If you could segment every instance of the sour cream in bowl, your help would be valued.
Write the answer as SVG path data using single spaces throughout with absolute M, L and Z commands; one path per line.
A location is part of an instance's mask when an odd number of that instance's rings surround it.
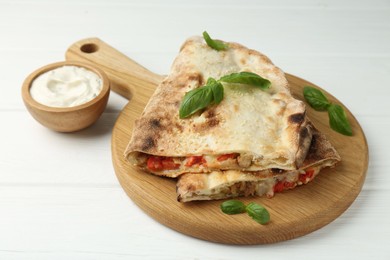
M 38 102 L 45 105 L 53 107 L 71 107 L 83 104 L 98 96 L 102 89 L 102 79 L 94 72 L 86 68 L 72 65 L 66 65 L 53 69 L 41 74 L 34 79 L 31 85 L 30 90 L 31 97 Z
M 98 119 L 105 109 L 109 95 L 109 80 L 103 71 L 91 65 L 78 62 L 68 61 L 50 64 L 35 71 L 29 75 L 23 83 L 22 92 L 22 97 L 27 108 L 33 117 L 39 122 L 47 127 L 60 132 L 71 132 L 83 129 L 94 123 Z

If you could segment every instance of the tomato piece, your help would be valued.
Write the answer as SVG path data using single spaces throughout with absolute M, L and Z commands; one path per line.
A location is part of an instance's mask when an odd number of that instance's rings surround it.
M 300 182 L 305 183 L 306 183 L 312 179 L 314 175 L 314 169 L 309 169 L 307 170 L 306 170 L 305 174 L 300 174 L 299 179 Z
M 176 169 L 180 167 L 180 164 L 178 164 L 174 163 L 173 158 L 168 157 L 154 156 L 150 156 L 147 161 L 147 167 L 150 171 L 154 171 L 169 170 Z
M 296 185 L 296 183 L 294 182 L 285 182 L 284 185 L 285 189 L 290 189 L 295 187 Z
M 199 164 L 206 163 L 206 161 L 203 156 L 191 156 L 187 158 L 187 162 L 186 162 L 185 166 L 191 166 L 195 164 Z
M 284 189 L 284 181 L 279 181 L 274 185 L 273 190 L 275 192 L 282 192 Z
M 312 179 L 314 175 L 314 171 L 315 173 L 314 169 L 308 169 L 306 172 L 307 177 L 310 179 Z
M 296 183 L 294 182 L 289 182 L 282 180 L 284 181 L 279 181 L 274 185 L 273 190 L 275 192 L 281 192 L 285 190 L 294 188 L 296 185 Z
M 163 170 L 162 159 L 161 157 L 157 156 L 150 156 L 147 161 L 147 168 L 152 171 L 159 171 Z
M 224 161 L 228 159 L 233 159 L 237 158 L 239 154 L 237 153 L 232 153 L 230 154 L 224 154 L 217 157 L 217 160 L 220 161 Z
M 173 160 L 173 158 L 164 158 L 162 161 L 162 165 L 164 170 L 171 170 L 179 168 L 180 164 L 176 164 Z

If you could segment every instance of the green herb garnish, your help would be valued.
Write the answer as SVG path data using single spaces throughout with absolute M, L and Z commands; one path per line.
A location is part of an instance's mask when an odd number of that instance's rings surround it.
M 241 72 L 239 73 L 234 73 L 221 77 L 220 80 L 221 82 L 232 83 L 245 84 L 258 87 L 264 90 L 269 88 L 271 84 L 270 80 L 265 79 L 254 73 L 250 72 Z
M 340 133 L 348 136 L 352 136 L 352 130 L 348 120 L 345 112 L 341 106 L 336 104 L 331 104 L 328 108 L 329 123 L 332 129 Z
M 206 42 L 208 46 L 218 51 L 225 50 L 228 48 L 228 45 L 225 43 L 219 40 L 215 40 L 211 38 L 209 34 L 205 31 L 203 33 L 203 37 Z
M 238 200 L 230 200 L 223 202 L 220 207 L 223 213 L 231 215 L 234 214 L 238 214 L 246 212 L 246 207 L 244 203 Z
M 224 89 L 222 84 L 214 79 L 210 77 L 208 80 L 206 85 L 210 88 L 213 95 L 213 103 L 215 104 L 219 104 L 222 100 L 224 96 Z
M 351 127 L 344 110 L 340 105 L 334 104 L 328 101 L 327 97 L 319 90 L 315 88 L 308 86 L 304 86 L 303 93 L 306 100 L 312 108 L 318 111 L 328 111 L 329 121 L 330 127 L 335 131 L 340 133 L 344 135 L 351 136 L 353 135 Z
M 270 220 L 270 215 L 266 208 L 256 203 L 252 202 L 247 205 L 247 206 L 242 202 L 238 200 L 229 200 L 224 202 L 220 205 L 222 212 L 229 215 L 242 213 L 247 212 L 249 216 L 257 222 L 263 225 L 268 223 Z
M 269 222 L 270 220 L 270 215 L 266 208 L 265 208 L 262 206 L 253 202 L 252 202 L 246 206 L 246 210 L 249 216 L 250 216 L 257 222 L 263 225 Z
M 219 104 L 222 100 L 224 96 L 224 89 L 222 83 L 241 84 L 251 85 L 260 88 L 264 90 L 270 88 L 271 82 L 254 73 L 248 72 L 240 72 L 238 73 L 234 73 L 221 77 L 218 81 L 210 77 L 207 81 L 206 85 L 200 87 L 192 90 L 186 93 L 182 100 L 180 107 L 179 113 L 179 117 L 183 119 L 211 105 L 215 104 Z
M 320 90 L 310 87 L 306 86 L 308 87 L 304 87 L 303 93 L 305 98 L 311 107 L 318 111 L 323 111 L 327 110 L 330 105 L 330 103 L 327 98 Z
M 222 101 L 223 97 L 224 91 L 223 87 L 221 83 L 212 78 L 209 78 L 206 85 L 192 90 L 186 93 L 183 99 L 180 107 L 179 114 L 180 118 L 184 118 L 189 116 L 213 104 L 218 104 Z

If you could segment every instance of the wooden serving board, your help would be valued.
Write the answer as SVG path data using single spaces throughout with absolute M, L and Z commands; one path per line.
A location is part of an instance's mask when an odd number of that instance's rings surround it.
M 348 208 L 360 192 L 365 179 L 368 163 L 368 148 L 364 134 L 358 122 L 348 109 L 344 108 L 351 123 L 354 135 L 350 137 L 344 136 L 331 130 L 328 125 L 328 116 L 326 112 L 317 112 L 308 107 L 308 116 L 319 130 L 325 133 L 342 157 L 342 163 L 335 168 L 323 170 L 317 178 L 310 183 L 285 192 L 279 193 L 272 199 L 252 197 L 240 199 L 246 203 L 254 201 L 263 205 L 267 208 L 271 216 L 271 221 L 266 225 L 261 225 L 255 222 L 247 214 L 233 215 L 225 215 L 220 210 L 221 201 L 207 201 L 184 203 L 177 202 L 175 189 L 176 181 L 172 179 L 164 178 L 145 173 L 134 168 L 125 160 L 123 154 L 132 132 L 134 120 L 139 117 L 157 84 L 162 80 L 162 76 L 152 73 L 97 38 L 83 40 L 73 44 L 68 50 L 65 57 L 69 60 L 76 60 L 91 63 L 105 71 L 111 82 L 111 89 L 129 99 L 128 105 L 124 108 L 116 122 L 112 135 L 112 156 L 114 168 L 119 181 L 125 191 L 134 202 L 149 215 L 161 223 L 184 234 L 209 241 L 232 244 L 258 244 L 273 243 L 290 239 L 307 234 L 320 228 L 334 220 Z M 322 89 L 316 85 L 292 75 L 286 74 L 291 87 L 293 95 L 298 99 L 303 100 L 302 90 L 303 86 L 309 85 Z M 322 90 L 329 97 L 330 101 L 340 104 L 342 103 L 326 91 Z

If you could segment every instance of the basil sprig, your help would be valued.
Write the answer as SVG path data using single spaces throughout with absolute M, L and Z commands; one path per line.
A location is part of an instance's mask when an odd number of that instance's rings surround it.
M 224 96 L 224 89 L 222 83 L 241 84 L 251 85 L 259 88 L 263 90 L 267 89 L 271 86 L 271 82 L 254 73 L 248 72 L 241 72 L 237 73 L 233 73 L 222 77 L 218 80 L 216 80 L 212 77 L 208 78 L 206 85 L 200 87 L 192 90 L 186 93 L 183 98 L 180 106 L 179 115 L 181 119 L 188 117 L 196 112 L 214 104 L 219 104 L 222 100 Z
M 208 46 L 218 51 L 225 50 L 228 48 L 228 45 L 225 43 L 219 40 L 215 40 L 211 38 L 209 34 L 205 31 L 203 33 L 203 37 L 206 42 Z
M 329 120 L 329 124 L 331 128 L 335 131 L 340 133 L 344 135 L 351 136 L 353 135 L 351 127 L 344 110 L 340 105 L 334 104 L 328 101 L 327 97 L 319 90 L 315 88 L 308 86 L 304 86 L 303 93 L 306 100 L 312 108 L 318 111 L 328 111 Z
M 238 200 L 230 200 L 223 202 L 220 207 L 223 213 L 231 215 L 234 214 L 238 214 L 242 213 L 247 212 L 248 215 L 257 222 L 263 225 L 268 223 L 270 220 L 270 215 L 266 208 L 256 203 L 252 202 L 245 206 L 246 205 L 242 202 Z

